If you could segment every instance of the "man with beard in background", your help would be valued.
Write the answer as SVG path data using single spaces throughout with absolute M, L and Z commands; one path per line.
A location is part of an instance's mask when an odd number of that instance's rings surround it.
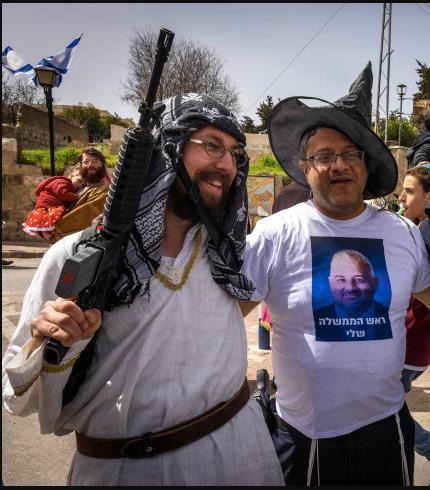
M 81 230 L 91 225 L 94 219 L 100 215 L 103 211 L 106 197 L 110 180 L 105 164 L 105 158 L 102 152 L 94 148 L 90 147 L 83 150 L 78 159 L 80 174 L 86 182 L 86 184 L 74 206 L 57 223 L 49 239 L 50 244 L 54 243 L 63 237 Z

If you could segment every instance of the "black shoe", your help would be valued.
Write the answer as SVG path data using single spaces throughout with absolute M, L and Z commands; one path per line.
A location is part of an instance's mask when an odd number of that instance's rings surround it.
M 13 260 L 3 260 L 2 258 L 2 266 L 4 266 L 11 265 L 13 262 Z

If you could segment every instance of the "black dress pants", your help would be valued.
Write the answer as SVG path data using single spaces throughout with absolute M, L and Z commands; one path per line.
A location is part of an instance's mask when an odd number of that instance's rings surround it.
M 310 484 L 314 486 L 318 485 L 394 485 L 401 486 L 405 484 L 405 477 L 402 464 L 402 455 L 399 432 L 395 414 L 387 418 L 364 427 L 346 435 L 318 440 L 312 470 Z M 272 437 L 283 471 L 286 485 L 298 485 L 302 486 L 307 484 L 312 440 L 301 433 L 275 414 L 277 425 Z M 414 424 L 406 403 L 399 412 L 400 425 L 404 443 L 404 452 L 407 463 L 410 485 L 413 485 L 414 459 Z

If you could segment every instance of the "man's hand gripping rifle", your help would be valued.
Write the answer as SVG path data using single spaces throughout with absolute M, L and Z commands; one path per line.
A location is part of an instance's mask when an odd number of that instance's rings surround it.
M 77 298 L 75 303 L 83 309 L 97 308 L 103 311 L 106 307 L 107 296 L 119 274 L 125 255 L 130 234 L 140 200 L 154 145 L 153 137 L 151 131 L 158 117 L 165 108 L 160 104 L 154 104 L 163 68 L 168 56 L 173 41 L 174 33 L 165 29 L 160 29 L 154 65 L 145 101 L 139 107 L 140 117 L 138 126 L 125 132 L 106 201 L 103 218 L 103 225 L 98 229 L 95 237 L 86 243 L 85 247 L 67 260 L 63 267 L 55 292 L 61 298 Z M 48 339 L 44 352 L 44 360 L 51 364 L 59 364 L 69 349 L 54 339 Z

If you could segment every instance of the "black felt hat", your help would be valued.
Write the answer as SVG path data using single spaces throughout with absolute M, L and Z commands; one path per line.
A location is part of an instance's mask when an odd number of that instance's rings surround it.
M 369 62 L 350 88 L 348 95 L 332 103 L 319 98 L 299 96 L 291 97 L 282 100 L 274 107 L 269 120 L 268 131 L 271 148 L 275 156 L 287 174 L 298 183 L 309 187 L 306 180 L 305 176 L 298 166 L 300 158 L 300 144 L 303 134 L 314 127 L 326 127 L 338 130 L 350 138 L 358 147 L 366 152 L 366 162 L 368 170 L 368 178 L 364 192 L 363 199 L 372 199 L 384 196 L 393 192 L 397 184 L 398 174 L 397 163 L 385 143 L 370 129 L 371 117 L 371 100 L 372 76 L 371 63 Z M 318 101 L 318 106 L 308 106 L 299 99 Z

